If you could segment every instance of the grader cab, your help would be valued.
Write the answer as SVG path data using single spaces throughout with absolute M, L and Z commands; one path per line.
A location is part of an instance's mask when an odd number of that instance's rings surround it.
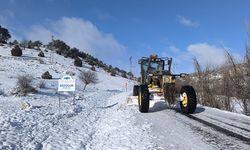
M 156 94 L 160 96 L 164 96 L 165 99 L 169 105 L 175 103 L 177 97 L 179 100 L 182 112 L 186 114 L 192 113 L 195 111 L 197 103 L 195 90 L 192 86 L 186 85 L 180 87 L 180 88 L 176 86 L 176 78 L 182 78 L 188 75 L 184 73 L 178 74 L 172 74 L 171 69 L 172 62 L 172 58 L 164 57 L 160 58 L 155 54 L 153 54 L 148 57 L 143 57 L 138 61 L 141 66 L 141 71 L 140 84 L 134 86 L 133 95 L 138 97 L 138 101 L 139 111 L 144 113 L 149 111 L 149 107 L 150 99 L 151 95 Z

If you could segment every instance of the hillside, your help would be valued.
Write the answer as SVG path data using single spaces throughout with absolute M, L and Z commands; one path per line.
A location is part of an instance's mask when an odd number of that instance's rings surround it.
M 2 93 L 0 96 L 0 149 L 57 149 L 61 148 L 66 149 L 83 149 L 95 146 L 90 144 L 97 131 L 98 138 L 106 137 L 106 134 L 111 134 L 115 133 L 124 137 L 112 137 L 115 143 L 111 143 L 106 147 L 123 147 L 125 146 L 145 149 L 144 145 L 136 145 L 140 141 L 150 144 L 143 134 L 147 134 L 147 132 L 133 126 L 135 119 L 131 110 L 125 107 L 126 97 L 129 93 L 125 90 L 125 84 L 128 84 L 128 91 L 130 91 L 133 82 L 127 79 L 120 77 L 113 77 L 102 69 L 95 69 L 98 76 L 98 83 L 94 85 L 89 85 L 85 91 L 83 91 L 83 84 L 78 78 L 79 73 L 84 70 L 90 70 L 90 66 L 84 63 L 82 68 L 74 66 L 73 60 L 59 55 L 51 51 L 45 52 L 45 58 L 38 57 L 38 51 L 33 49 L 24 49 L 22 57 L 17 57 L 11 56 L 10 49 L 7 45 L 0 47 L 0 88 Z M 60 93 L 61 101 L 60 111 L 58 106 L 59 93 L 57 93 L 57 80 L 65 75 L 67 71 L 76 74 L 72 77 L 76 80 L 75 104 L 72 104 L 73 100 L 73 94 Z M 28 74 L 34 77 L 33 84 L 37 88 L 37 93 L 29 94 L 26 96 L 16 96 L 11 94 L 16 85 L 18 75 L 26 75 Z M 41 75 L 48 70 L 54 79 L 49 80 L 41 79 Z M 105 125 L 105 133 L 98 133 L 103 127 L 103 122 Z M 42 81 L 45 85 L 41 88 L 37 87 Z M 122 145 L 119 144 L 119 140 L 127 141 Z M 22 110 L 23 104 L 31 104 Z M 112 110 L 110 115 L 107 110 Z M 128 118 L 131 122 L 126 122 Z

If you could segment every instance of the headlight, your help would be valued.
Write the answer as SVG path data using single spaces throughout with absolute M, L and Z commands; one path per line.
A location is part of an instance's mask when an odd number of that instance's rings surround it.
M 171 82 L 171 76 L 165 76 L 164 75 L 163 80 L 166 84 L 167 81 L 167 83 Z

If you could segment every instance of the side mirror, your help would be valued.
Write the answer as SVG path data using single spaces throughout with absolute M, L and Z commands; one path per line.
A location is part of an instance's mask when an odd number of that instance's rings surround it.
M 189 75 L 186 73 L 180 73 L 180 77 L 185 77 Z

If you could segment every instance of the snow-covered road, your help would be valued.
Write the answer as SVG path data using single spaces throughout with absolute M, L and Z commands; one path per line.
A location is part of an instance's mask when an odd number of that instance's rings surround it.
M 189 115 L 184 115 L 180 113 L 178 109 L 169 109 L 165 102 L 161 100 L 156 100 L 153 105 L 150 109 L 149 113 L 137 114 L 138 120 L 144 120 L 148 122 L 152 126 L 151 130 L 152 130 L 151 134 L 155 137 L 154 141 L 156 142 L 157 147 L 161 147 L 163 149 L 229 149 L 250 149 L 250 143 L 244 139 L 239 138 L 236 134 L 244 136 L 249 138 L 249 127 L 250 117 L 238 114 L 223 111 L 207 107 L 198 106 L 195 114 Z

